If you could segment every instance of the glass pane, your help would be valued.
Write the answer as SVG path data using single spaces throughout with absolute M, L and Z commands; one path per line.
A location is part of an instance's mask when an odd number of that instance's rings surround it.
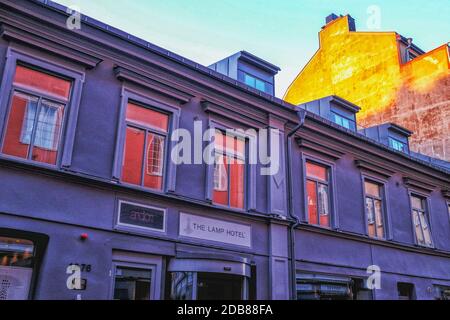
M 56 164 L 59 144 L 64 113 L 64 105 L 43 100 L 40 107 L 37 119 L 33 145 L 32 160 L 52 164 Z
M 427 217 L 426 216 L 423 212 L 419 212 L 419 216 L 421 224 L 424 237 L 424 241 L 427 246 L 431 246 L 432 244 L 431 234 Z
M 381 198 L 381 193 L 380 191 L 381 189 L 379 184 L 374 183 L 367 181 L 364 182 L 365 186 L 365 191 L 366 195 L 368 195 L 376 197 Z
M 262 91 L 265 91 L 265 82 L 262 81 L 258 79 L 255 79 L 255 88 Z
M 161 136 L 149 133 L 147 135 L 147 147 L 146 166 L 144 178 L 144 186 L 155 189 L 162 189 L 163 181 L 163 177 L 165 138 Z
M 329 227 L 330 223 L 329 214 L 329 205 L 328 188 L 326 185 L 320 184 L 318 185 L 319 201 L 319 209 L 320 225 L 323 226 Z
M 5 237 L 0 237 L 0 266 L 5 266 L 28 267 L 32 267 L 32 261 L 34 250 L 34 246 L 33 242 L 28 240 L 20 239 Z
M 244 83 L 249 86 L 254 87 L 255 87 L 256 84 L 255 83 L 256 79 L 253 77 L 247 74 L 244 74 Z
M 48 94 L 62 98 L 67 99 L 69 98 L 71 86 L 71 82 L 49 74 L 38 71 L 22 66 L 18 65 L 16 68 L 15 78 L 14 79 L 14 84 L 19 85 L 23 87 L 28 87 L 37 90 L 42 91 Z
M 374 200 L 374 204 L 376 223 L 376 234 L 378 238 L 383 238 L 384 236 L 383 214 L 382 207 L 382 202 L 379 200 Z
M 422 245 L 425 243 L 424 240 L 423 233 L 422 235 L 422 230 L 419 219 L 419 212 L 415 210 L 413 210 L 413 220 L 414 228 L 416 236 L 417 242 Z
M 228 159 L 222 155 L 216 154 L 215 160 L 214 171 L 215 183 L 215 187 L 213 191 L 213 202 L 219 204 L 228 205 Z
M 28 298 L 29 291 L 33 272 L 34 243 L 28 240 L 5 237 L 0 237 L 0 300 L 24 300 Z
M 328 180 L 327 173 L 327 169 L 328 168 L 308 162 L 306 164 L 306 172 L 308 177 L 314 178 L 326 181 Z
M 369 236 L 374 237 L 375 237 L 376 234 L 375 229 L 375 210 L 374 206 L 373 199 L 366 197 L 366 210 L 367 214 L 368 232 Z
M 171 282 L 171 300 L 194 300 L 193 294 L 194 276 L 194 272 L 175 272 L 171 274 L 172 281 Z
M 151 294 L 151 270 L 117 267 L 116 272 L 115 278 L 114 295 L 114 299 L 119 300 L 151 300 L 150 292 Z
M 244 208 L 244 189 L 245 165 L 243 161 L 236 159 L 230 163 L 230 206 L 236 208 Z
M 245 140 L 239 138 L 234 136 L 228 135 L 222 131 L 216 130 L 215 133 L 215 142 L 214 140 L 216 150 L 221 151 L 221 153 L 227 153 L 231 155 L 236 155 L 242 158 L 246 157 L 245 156 Z
M 145 137 L 145 131 L 130 127 L 127 127 L 126 134 L 125 148 L 123 165 L 122 172 L 122 180 L 126 182 L 138 185 L 141 185 L 142 167 Z
M 168 130 L 168 122 L 169 118 L 167 114 L 162 113 L 140 106 L 128 102 L 126 117 L 127 120 L 141 125 L 146 127 L 155 128 L 167 132 Z
M 307 203 L 308 207 L 309 223 L 312 224 L 319 224 L 318 217 L 317 194 L 316 189 L 316 183 L 308 180 L 307 183 Z
M 228 189 L 228 181 L 227 168 L 224 161 L 223 160 L 223 156 L 219 154 L 216 154 L 214 170 L 214 190 L 217 191 L 227 191 Z
M 24 158 L 28 158 L 29 146 L 36 116 L 36 112 L 38 105 L 38 98 L 16 92 L 13 94 L 4 143 L 2 151 L 3 153 L 14 156 Z
M 391 147 L 396 150 L 399 151 L 403 152 L 406 151 L 406 144 L 403 143 L 399 141 L 392 138 L 389 138 L 389 142 L 390 146 Z
M 412 207 L 415 209 L 424 210 L 424 203 L 423 199 L 415 196 L 411 196 Z

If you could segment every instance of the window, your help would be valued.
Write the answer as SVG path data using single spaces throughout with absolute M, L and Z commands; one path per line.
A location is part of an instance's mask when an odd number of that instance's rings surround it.
M 296 278 L 296 286 L 297 300 L 352 300 L 354 294 L 352 291 L 352 279 L 345 277 L 329 275 L 302 273 L 297 273 Z
M 403 283 L 399 282 L 398 284 L 397 282 L 397 287 L 399 300 L 414 300 L 415 298 L 414 289 L 414 285 L 410 283 Z
M 369 181 L 364 181 L 365 195 L 365 200 L 367 220 L 368 232 L 370 237 L 382 239 L 385 238 L 383 206 L 383 194 L 382 185 Z
M 333 121 L 337 124 L 350 130 L 355 130 L 356 127 L 355 122 L 354 120 L 348 118 L 334 112 L 332 112 L 333 117 Z
M 151 300 L 151 293 L 152 269 L 142 269 L 126 267 L 116 267 L 114 286 L 114 300 Z
M 394 138 L 390 137 L 389 138 L 389 146 L 395 150 L 398 151 L 402 152 L 406 152 L 408 151 L 406 143 L 404 143 Z
M 245 201 L 245 179 L 246 171 L 245 169 L 246 153 L 245 149 L 246 145 L 245 140 L 241 138 L 227 135 L 225 133 L 216 130 L 215 139 L 215 152 L 214 175 L 213 203 L 229 206 L 235 208 L 243 209 Z
M 264 81 L 257 78 L 248 74 L 244 73 L 244 82 L 249 86 L 257 89 L 261 91 L 266 91 L 265 84 L 265 82 Z
M 0 300 L 23 300 L 28 299 L 29 291 L 31 286 L 31 282 L 34 264 L 35 247 L 32 241 L 17 238 L 5 237 L 0 236 Z
M 419 245 L 424 246 L 431 247 L 433 246 L 430 227 L 427 210 L 426 209 L 426 199 L 415 195 L 411 195 L 411 201 L 412 213 L 413 225 L 417 242 Z
M 330 227 L 330 209 L 328 168 L 310 162 L 306 162 L 306 174 L 307 178 L 306 185 L 308 220 L 310 224 L 319 225 L 325 227 Z
M 71 81 L 21 65 L 17 65 L 13 82 L 11 100 L 6 130 L 2 150 L 4 154 L 43 163 L 56 165 L 59 151 L 64 117 L 69 100 L 72 85 Z
M 122 181 L 133 184 L 159 190 L 163 189 L 163 179 L 165 152 L 165 147 L 169 124 L 169 115 L 132 103 L 128 103 L 126 113 L 126 130 L 122 172 Z

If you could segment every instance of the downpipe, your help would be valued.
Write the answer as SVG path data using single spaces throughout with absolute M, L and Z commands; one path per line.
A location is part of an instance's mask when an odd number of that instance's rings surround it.
M 289 235 L 289 247 L 291 267 L 291 298 L 294 299 L 296 298 L 296 262 L 295 239 L 295 231 L 300 222 L 299 218 L 295 215 L 293 207 L 292 180 L 292 163 L 291 159 L 292 155 L 292 138 L 303 125 L 304 125 L 306 116 L 306 110 L 300 108 L 297 112 L 299 122 L 296 127 L 291 130 L 288 134 L 286 138 L 286 145 L 287 155 L 286 159 L 287 173 L 287 181 L 288 203 L 288 212 L 289 216 L 293 221 L 290 226 Z

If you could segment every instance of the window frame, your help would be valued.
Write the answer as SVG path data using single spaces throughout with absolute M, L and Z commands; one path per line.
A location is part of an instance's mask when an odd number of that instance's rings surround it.
M 255 75 L 243 70 L 240 68 L 238 68 L 238 73 L 241 72 L 242 72 L 243 82 L 242 80 L 243 84 L 244 84 L 254 89 L 268 94 L 272 94 L 269 89 L 273 89 L 270 87 L 274 85 L 273 84 Z M 255 79 L 255 86 L 250 85 L 245 82 L 245 77 L 246 75 L 254 79 Z M 263 83 L 264 85 L 264 90 L 258 89 L 256 86 L 256 81 L 259 81 Z
M 168 143 L 170 132 L 170 125 L 167 132 L 158 129 L 147 126 L 128 120 L 125 115 L 125 130 L 131 128 L 139 130 L 144 132 L 145 136 L 144 135 L 143 155 L 140 179 L 140 184 L 138 185 L 123 181 L 122 173 L 121 171 L 121 175 L 120 182 L 124 184 L 129 184 L 140 187 L 148 189 L 157 190 L 165 190 L 165 173 L 167 165 L 167 161 Z M 148 168 L 148 154 L 150 143 L 148 138 L 149 134 L 155 136 L 164 137 L 163 160 L 161 171 L 161 174 L 153 176 L 157 176 L 162 177 L 162 184 L 161 189 L 154 189 L 144 186 L 146 172 Z M 155 111 L 168 116 L 168 121 L 170 124 L 170 115 L 155 108 L 151 106 L 145 105 L 137 101 L 129 100 L 127 105 L 132 104 L 144 108 Z M 124 147 L 124 152 L 122 160 L 122 164 L 124 163 L 126 138 L 125 136 Z
M 363 200 L 365 224 L 365 233 L 369 238 L 377 240 L 392 240 L 391 234 L 390 217 L 389 219 L 387 200 L 386 182 L 382 180 L 371 177 L 366 175 L 362 175 Z M 376 236 L 372 238 L 369 234 L 368 227 L 368 215 L 366 203 L 366 200 L 368 197 L 372 199 L 380 200 L 381 204 L 383 224 L 383 237 L 381 238 Z M 380 191 L 381 197 L 376 197 L 367 194 L 365 183 L 367 182 L 378 185 L 380 187 Z M 375 225 L 376 223 L 376 216 L 375 218 Z
M 355 120 L 345 116 L 336 112 L 331 108 L 330 112 L 333 117 L 333 122 L 338 125 L 348 130 L 355 131 L 356 131 L 356 122 Z M 338 117 L 346 120 L 349 122 L 349 126 L 347 129 L 347 127 L 336 122 L 336 117 Z M 353 129 L 352 127 L 353 125 Z
M 218 155 L 227 160 L 227 167 L 226 171 L 227 175 L 227 205 L 217 203 L 213 201 L 211 202 L 215 205 L 240 210 L 246 210 L 247 206 L 248 188 L 248 158 L 248 138 L 238 134 L 232 138 L 240 139 L 244 141 L 244 146 L 245 152 L 244 157 L 238 155 L 227 150 L 223 150 L 220 153 L 214 146 L 214 160 Z M 244 162 L 244 193 L 243 206 L 242 208 L 236 207 L 231 207 L 231 188 L 230 190 L 231 182 L 231 165 L 228 161 L 228 158 L 232 158 L 234 162 L 239 160 Z M 216 127 L 215 130 L 219 130 L 225 137 L 227 136 L 226 132 Z M 214 187 L 214 174 L 213 176 L 213 187 Z M 214 194 L 215 189 L 213 188 L 212 194 Z
M 389 147 L 396 151 L 400 152 L 407 153 L 409 152 L 409 148 L 407 143 L 403 142 L 400 140 L 390 135 L 388 137 Z M 402 145 L 403 147 L 404 145 L 404 150 L 399 150 L 394 147 L 392 143 L 391 145 L 391 141 L 395 141 L 394 142 Z
M 430 200 L 429 196 L 421 192 L 414 190 L 408 190 L 409 202 L 409 211 L 411 222 L 412 232 L 414 240 L 415 245 L 422 248 L 435 249 L 435 241 L 433 237 L 433 231 L 431 213 Z M 427 219 L 430 236 L 431 244 L 430 246 L 426 245 L 419 244 L 415 229 L 414 220 L 413 210 L 420 211 L 419 209 L 413 207 L 412 199 L 413 197 L 420 198 L 425 208 L 421 211 Z M 422 224 L 419 217 L 420 226 L 422 234 L 424 237 Z
M 335 230 L 339 228 L 339 218 L 336 212 L 337 204 L 336 190 L 335 180 L 336 182 L 335 173 L 335 164 L 324 159 L 306 154 L 302 152 L 301 154 L 302 160 L 302 170 L 303 202 L 303 209 L 302 220 L 309 225 L 317 227 L 331 230 Z M 320 166 L 326 167 L 327 171 L 328 180 L 328 187 L 329 195 L 328 193 L 329 209 L 329 218 L 330 222 L 328 227 L 322 226 L 319 224 L 310 224 L 309 219 L 309 215 L 307 197 L 307 183 L 308 179 L 306 165 L 307 161 Z
M 9 116 L 11 111 L 12 99 L 15 91 L 31 96 L 40 97 L 39 104 L 42 99 L 61 103 L 65 105 L 64 115 L 62 121 L 56 164 L 51 164 L 0 153 L 0 158 L 10 159 L 19 162 L 48 168 L 57 169 L 71 166 L 76 128 L 78 120 L 78 113 L 81 100 L 81 92 L 85 77 L 84 72 L 75 69 L 64 64 L 49 61 L 45 58 L 38 56 L 32 56 L 13 47 L 9 47 L 7 51 L 7 60 L 4 68 L 0 92 L 0 151 L 2 150 L 5 142 Z M 37 71 L 71 81 L 71 90 L 67 101 L 30 88 L 24 88 L 13 83 L 18 64 Z
M 157 300 L 162 298 L 162 287 L 164 271 L 164 263 L 162 257 L 156 255 L 126 251 L 113 250 L 111 266 L 111 275 L 109 285 L 109 299 L 114 300 L 115 278 L 116 268 L 119 267 L 143 269 L 147 270 L 152 269 L 151 287 L 153 300 Z
M 179 124 L 180 108 L 165 104 L 148 96 L 144 93 L 135 90 L 126 86 L 122 86 L 122 96 L 119 115 L 118 126 L 118 130 L 116 138 L 116 146 L 114 156 L 114 162 L 112 175 L 113 179 L 124 185 L 139 189 L 158 193 L 175 192 L 176 176 L 176 165 L 170 159 L 170 151 L 176 142 L 172 141 L 171 134 L 177 129 Z M 141 183 L 138 185 L 122 181 L 122 175 L 123 161 L 125 154 L 126 131 L 128 127 L 135 128 L 139 130 L 144 130 L 146 134 L 143 158 L 144 160 L 141 170 Z M 142 185 L 144 175 L 146 155 L 148 146 L 147 135 L 149 132 L 153 134 L 165 136 L 165 140 L 162 175 L 162 189 L 153 189 Z M 158 129 L 145 126 L 127 120 L 126 115 L 127 107 L 129 103 L 161 113 L 168 115 L 168 125 L 167 132 L 158 131 Z
M 244 189 L 244 208 L 236 208 L 219 204 L 213 202 L 214 180 L 214 162 L 206 165 L 205 186 L 205 200 L 215 206 L 221 208 L 225 208 L 229 210 L 234 210 L 240 212 L 248 212 L 256 209 L 256 164 L 251 164 L 249 163 L 251 147 L 250 146 L 256 142 L 257 137 L 247 133 L 248 132 L 235 132 L 235 136 L 245 140 L 245 166 Z M 230 124 L 226 124 L 211 118 L 209 121 L 209 133 L 214 135 L 208 137 L 208 145 L 214 138 L 215 130 L 219 130 L 223 132 L 232 129 Z M 214 147 L 212 156 L 216 155 Z M 252 129 L 251 127 L 246 129 Z
M 111 273 L 112 271 L 112 295 L 110 298 L 115 301 L 114 297 L 115 293 L 117 273 L 117 269 L 130 269 L 150 271 L 150 291 L 149 293 L 150 299 L 146 301 L 154 301 L 156 296 L 155 279 L 154 279 L 157 275 L 157 264 L 149 264 L 151 265 L 137 263 L 117 261 L 113 261 L 112 268 Z

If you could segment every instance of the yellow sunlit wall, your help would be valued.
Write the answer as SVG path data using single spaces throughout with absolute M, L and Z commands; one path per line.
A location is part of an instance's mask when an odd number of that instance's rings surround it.
M 357 32 L 349 30 L 348 16 L 343 16 L 327 24 L 319 34 L 320 48 L 292 83 L 285 94 L 284 100 L 296 105 L 331 95 L 337 95 L 361 107 L 358 117 L 359 124 L 366 127 L 387 122 L 394 122 L 415 132 L 411 139 L 411 149 L 433 156 L 449 160 L 450 156 L 449 144 L 450 126 L 450 84 L 449 53 L 447 44 L 420 56 L 405 64 L 401 62 L 399 36 L 396 32 Z

